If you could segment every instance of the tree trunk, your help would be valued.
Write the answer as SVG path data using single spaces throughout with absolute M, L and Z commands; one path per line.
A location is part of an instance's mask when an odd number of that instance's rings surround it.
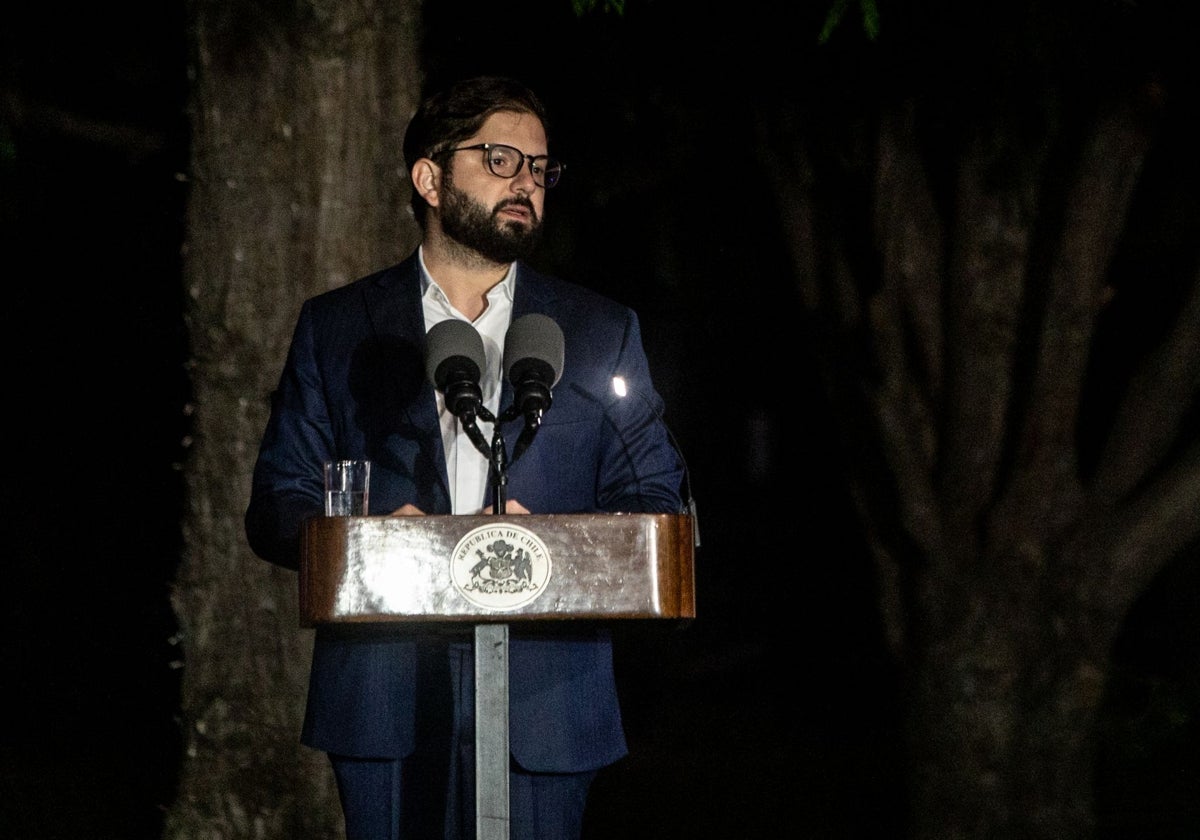
M 975 629 L 978 635 L 956 633 L 928 644 L 914 664 L 908 728 L 913 838 L 1088 838 L 1092 832 L 1091 782 L 1095 753 L 1094 729 L 1101 676 L 1081 652 L 1046 644 L 1049 633 L 1030 627 L 1030 605 L 979 604 L 994 619 Z
M 185 751 L 178 798 L 168 816 L 165 838 L 281 838 L 341 836 L 340 811 L 326 759 L 298 744 L 308 674 L 311 632 L 299 628 L 296 575 L 253 557 L 244 540 L 243 522 L 253 462 L 301 300 L 395 261 L 415 245 L 418 233 L 407 209 L 407 176 L 400 153 L 403 132 L 418 97 L 419 3 L 229 3 L 195 0 L 190 21 L 193 50 L 192 146 L 185 270 L 193 394 L 191 448 L 186 470 L 185 550 L 172 598 L 182 631 L 185 671 L 181 692 Z
M 1081 409 L 1099 317 L 1114 296 L 1110 269 L 1162 104 L 1161 91 L 1150 85 L 1093 104 L 1095 110 L 1074 123 L 1060 101 L 1042 100 L 1045 135 L 1022 133 L 1033 117 L 989 116 L 947 126 L 910 101 L 883 109 L 872 153 L 851 157 L 868 142 L 847 142 L 824 158 L 806 126 L 823 124 L 821 115 L 764 119 L 777 191 L 804 307 L 810 311 L 815 352 L 844 432 L 851 484 L 877 565 L 886 633 L 904 676 L 912 838 L 934 840 L 1004 838 L 1083 840 L 1094 833 L 1093 783 L 1100 713 L 1115 639 L 1132 604 L 1158 570 L 1200 532 L 1200 460 L 1183 416 L 1200 383 L 1196 288 L 1151 355 L 1126 386 L 1102 452 L 1086 470 L 1080 448 Z M 871 234 L 854 228 L 869 218 Z

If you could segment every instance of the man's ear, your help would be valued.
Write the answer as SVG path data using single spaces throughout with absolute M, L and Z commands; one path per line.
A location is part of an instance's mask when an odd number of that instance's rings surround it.
M 420 158 L 413 164 L 410 175 L 414 190 L 422 197 L 429 206 L 434 207 L 438 206 L 439 200 L 439 190 L 442 172 L 441 167 L 429 158 Z

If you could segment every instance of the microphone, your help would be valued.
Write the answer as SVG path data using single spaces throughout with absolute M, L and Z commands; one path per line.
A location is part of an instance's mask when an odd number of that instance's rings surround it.
M 514 386 L 514 402 L 502 420 L 514 418 L 519 414 L 524 416 L 524 427 L 514 446 L 511 462 L 515 462 L 532 442 L 539 428 L 543 414 L 552 405 L 552 388 L 560 379 L 563 367 L 565 350 L 562 330 L 553 319 L 541 314 L 530 313 L 514 320 L 506 333 L 503 366 L 503 374 Z
M 686 499 L 680 513 L 689 514 L 692 520 L 694 547 L 699 548 L 701 544 L 698 520 L 698 511 L 691 485 L 689 469 L 681 447 L 664 418 L 660 409 L 641 391 L 628 385 L 623 376 L 615 375 L 612 379 L 612 391 L 618 398 L 623 399 L 633 393 L 649 408 L 658 424 L 662 426 L 680 462 L 683 472 L 683 481 Z M 608 409 L 598 397 L 578 385 L 572 385 L 571 388 L 586 398 L 594 402 L 600 402 L 603 410 L 608 414 Z
M 486 362 L 482 338 L 473 326 L 456 318 L 450 318 L 436 324 L 426 333 L 426 374 L 436 389 L 444 394 L 446 406 L 460 421 L 475 447 L 487 458 L 491 458 L 491 449 L 476 424 L 476 416 L 492 421 L 491 414 L 482 403 L 481 374 Z

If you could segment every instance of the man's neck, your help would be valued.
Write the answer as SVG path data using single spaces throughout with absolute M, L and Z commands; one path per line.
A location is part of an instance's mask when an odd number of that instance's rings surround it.
M 487 308 L 487 293 L 505 278 L 510 268 L 509 263 L 495 263 L 443 236 L 427 236 L 422 243 L 422 255 L 426 269 L 448 298 L 452 306 L 473 322 Z

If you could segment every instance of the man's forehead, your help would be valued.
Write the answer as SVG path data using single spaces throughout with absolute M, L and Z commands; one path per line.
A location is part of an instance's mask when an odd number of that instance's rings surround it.
M 534 143 L 543 149 L 546 145 L 546 137 L 544 127 L 537 116 L 525 112 L 499 111 L 490 115 L 484 122 L 475 136 L 485 142 L 503 142 L 515 140 L 524 140 L 527 144 Z M 532 154 L 533 149 L 522 149 Z

